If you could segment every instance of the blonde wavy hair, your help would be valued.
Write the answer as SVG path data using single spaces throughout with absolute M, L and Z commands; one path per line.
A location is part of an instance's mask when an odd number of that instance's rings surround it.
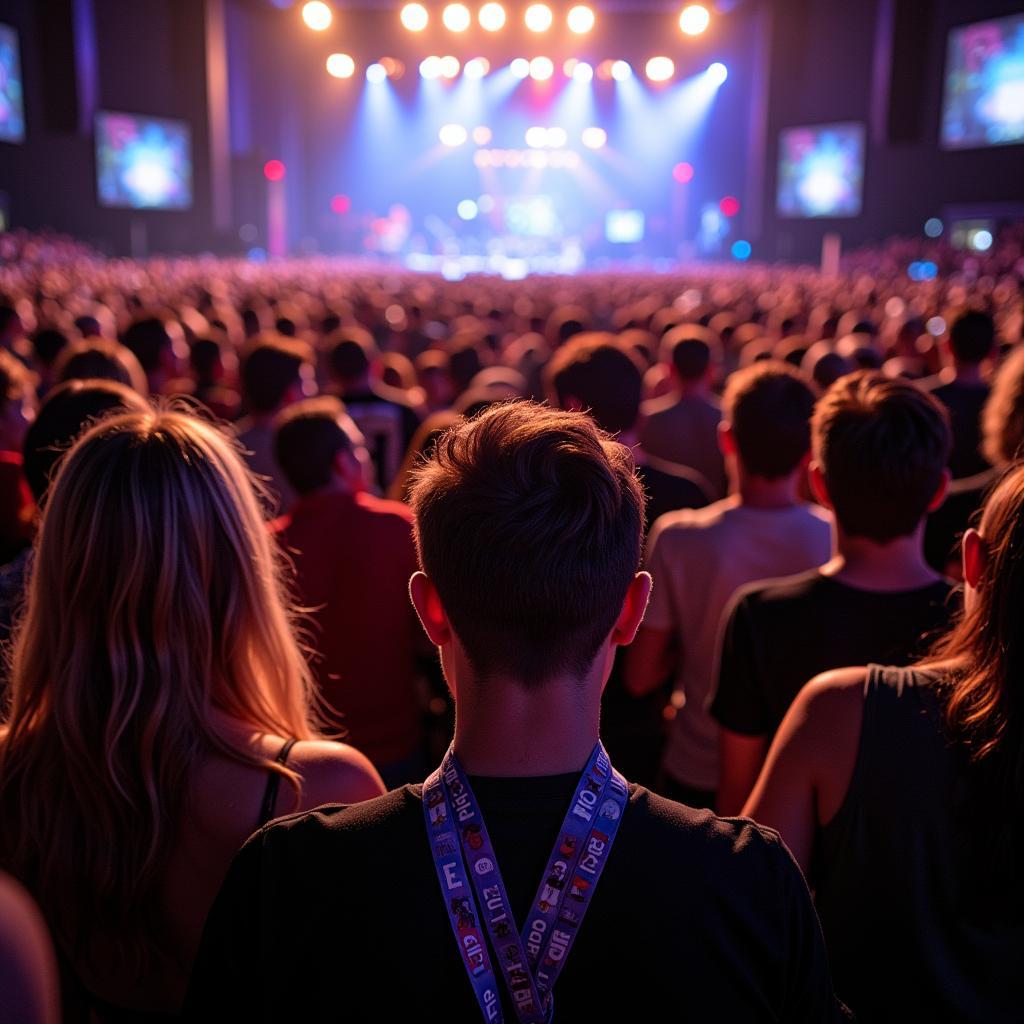
M 216 426 L 175 409 L 115 414 L 87 430 L 64 457 L 51 488 L 37 543 L 26 609 L 14 640 L 10 717 L 0 741 L 0 861 L 35 893 L 64 947 L 82 956 L 99 933 L 138 963 L 141 936 L 153 938 L 162 873 L 184 812 L 193 768 L 211 753 L 284 774 L 297 786 L 296 775 L 232 741 L 215 710 L 259 733 L 308 739 L 320 735 L 312 697 L 312 682 L 283 585 L 276 549 L 264 523 L 251 477 L 232 442 Z

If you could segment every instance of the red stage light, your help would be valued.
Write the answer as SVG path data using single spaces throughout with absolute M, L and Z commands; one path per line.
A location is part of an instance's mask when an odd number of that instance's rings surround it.
M 719 205 L 720 211 L 725 217 L 730 218 L 736 216 L 740 209 L 740 203 L 734 196 L 726 196 L 721 199 Z
M 280 181 L 284 179 L 286 172 L 286 168 L 283 162 L 277 159 L 273 159 L 266 162 L 263 169 L 264 176 L 269 181 Z
M 675 165 L 673 169 L 673 177 L 675 181 L 681 184 L 685 184 L 691 181 L 694 175 L 694 169 L 690 163 L 682 162 Z
M 347 213 L 351 208 L 351 200 L 347 195 L 339 194 L 332 197 L 330 205 L 332 212 L 341 215 Z

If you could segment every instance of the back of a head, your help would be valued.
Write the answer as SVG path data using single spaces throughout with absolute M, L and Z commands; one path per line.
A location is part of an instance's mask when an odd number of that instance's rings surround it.
M 912 533 L 922 520 L 941 483 L 952 441 L 948 415 L 939 402 L 912 382 L 871 371 L 861 371 L 838 379 L 816 404 L 812 421 L 812 450 L 820 467 L 840 526 L 848 535 L 885 543 Z
M 142 412 L 149 408 L 147 402 L 133 389 L 115 380 L 68 380 L 50 391 L 26 434 L 23 447 L 23 472 L 37 504 L 41 505 L 57 463 L 74 440 L 85 427 L 114 410 Z
M 311 358 L 308 348 L 305 344 L 284 337 L 271 335 L 261 337 L 254 342 L 244 356 L 241 367 L 241 384 L 246 407 L 256 414 L 268 415 L 277 411 L 285 401 L 290 390 L 301 384 L 303 366 L 309 363 Z
M 372 361 L 376 353 L 376 347 L 369 332 L 357 325 L 346 325 L 338 329 L 328 341 L 328 362 L 330 371 L 333 377 L 342 383 L 361 380 L 369 373 Z
M 710 330 L 697 324 L 683 324 L 666 332 L 662 342 L 663 361 L 672 366 L 680 379 L 685 382 L 695 382 L 704 378 L 713 364 L 720 361 L 720 343 Z
M 970 365 L 978 365 L 991 356 L 995 347 L 995 327 L 992 317 L 983 311 L 970 310 L 961 314 L 954 322 L 950 330 L 949 342 L 954 357 L 960 363 Z
M 1006 357 L 997 370 L 990 393 L 982 414 L 982 453 L 992 465 L 1003 465 L 1020 458 L 1024 451 L 1024 346 L 1019 346 Z
M 276 460 L 292 488 L 301 496 L 325 487 L 331 482 L 335 459 L 339 452 L 350 450 L 353 444 L 339 421 L 346 411 L 339 400 L 330 396 L 321 396 L 296 403 L 283 411 L 275 421 L 274 447 Z
M 60 354 L 68 344 L 68 338 L 64 332 L 55 328 L 45 328 L 36 332 L 32 338 L 32 344 L 35 355 L 41 366 L 48 367 L 52 366 Z
M 165 351 L 172 346 L 171 337 L 163 320 L 155 316 L 145 316 L 134 321 L 123 334 L 122 343 L 135 355 L 146 374 L 150 375 L 160 369 Z
M 215 382 L 223 364 L 223 355 L 220 342 L 211 336 L 195 340 L 189 349 L 189 364 L 199 384 L 209 384 Z
M 606 437 L 585 414 L 556 411 L 524 401 L 494 408 L 451 429 L 438 440 L 433 457 L 418 470 L 411 494 L 421 564 L 437 589 L 450 622 L 479 678 L 512 678 L 528 688 L 540 686 L 561 672 L 584 677 L 615 622 L 639 563 L 645 500 L 628 449 Z
M 794 472 L 808 453 L 810 446 L 810 420 L 814 407 L 815 395 L 796 369 L 787 363 L 770 360 L 756 363 L 731 375 L 724 394 L 723 413 L 731 428 L 740 462 L 749 474 L 769 479 L 778 479 Z
M 636 422 L 642 397 L 643 373 L 637 357 L 616 342 L 612 335 L 584 334 L 574 338 L 555 353 L 546 370 L 546 376 L 562 409 L 572 407 L 574 401 L 591 414 L 599 427 L 608 433 L 615 434 L 632 429 Z
M 448 351 L 448 368 L 455 390 L 459 392 L 466 390 L 470 385 L 474 377 L 480 372 L 484 365 L 484 361 L 481 353 L 479 341 L 473 337 L 465 337 L 461 339 L 454 339 Z
M 148 386 L 144 371 L 133 353 L 118 342 L 97 338 L 78 342 L 67 346 L 58 357 L 54 365 L 54 379 L 58 382 L 73 380 L 99 379 L 116 381 L 132 388 L 142 395 L 148 394 Z

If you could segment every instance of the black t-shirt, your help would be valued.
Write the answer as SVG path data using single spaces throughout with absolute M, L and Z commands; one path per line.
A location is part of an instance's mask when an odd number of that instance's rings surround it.
M 803 685 L 819 673 L 836 668 L 870 664 L 908 665 L 924 654 L 930 640 L 950 622 L 952 584 L 945 579 L 911 591 L 890 592 L 870 591 L 852 587 L 814 570 L 793 578 L 744 589 L 733 601 L 724 630 L 717 691 L 710 709 L 718 723 L 733 732 L 751 736 L 772 736 Z
M 208 920 L 186 1004 L 186 1019 L 264 1021 L 478 1021 L 482 1017 L 456 946 L 431 857 L 421 803 L 421 786 L 416 784 L 359 805 L 325 807 L 279 820 L 258 832 L 236 857 Z M 632 785 L 629 803 L 594 898 L 553 994 L 555 1022 L 622 1020 L 827 1021 L 839 1019 L 818 921 L 800 871 L 775 832 L 743 819 L 720 819 L 663 799 Z M 516 779 L 471 778 L 518 922 L 521 926 L 578 781 L 576 774 Z M 507 1021 L 515 1021 L 501 980 Z
M 644 455 L 644 461 L 637 466 L 637 472 L 643 484 L 648 500 L 646 510 L 646 525 L 648 529 L 663 514 L 685 508 L 704 508 L 713 500 L 710 485 L 703 476 L 693 469 Z
M 949 413 L 953 440 L 949 463 L 950 470 L 955 479 L 973 476 L 989 468 L 989 464 L 979 451 L 981 436 L 980 418 L 990 390 L 987 383 L 967 383 L 952 381 L 934 387 L 925 382 L 924 386 L 945 405 Z

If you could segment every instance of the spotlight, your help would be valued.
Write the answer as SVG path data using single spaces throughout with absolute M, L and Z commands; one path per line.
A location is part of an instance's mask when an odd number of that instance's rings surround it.
M 740 209 L 740 204 L 738 199 L 728 194 L 719 201 L 719 208 L 724 217 L 731 218 L 737 215 Z
M 478 204 L 471 199 L 464 199 L 458 203 L 457 208 L 458 217 L 466 221 L 470 221 L 476 218 L 478 214 Z
M 551 78 L 554 72 L 554 65 L 550 58 L 544 57 L 535 57 L 530 63 L 530 75 L 534 80 L 541 81 L 545 81 Z
M 329 27 L 333 19 L 332 9 L 322 0 L 311 0 L 302 7 L 302 17 L 307 27 L 315 31 L 324 31 Z
M 385 81 L 388 76 L 386 68 L 381 63 L 375 63 L 368 66 L 366 70 L 366 80 L 372 83 L 380 83 Z
M 674 62 L 670 58 L 663 56 L 657 56 L 648 60 L 645 69 L 647 78 L 652 82 L 665 82 L 672 78 L 675 72 Z
M 471 22 L 470 10 L 463 3 L 451 3 L 444 8 L 442 15 L 442 21 L 446 28 L 453 32 L 460 33 L 468 29 Z
M 427 10 L 421 3 L 408 3 L 402 8 L 400 17 L 403 25 L 408 31 L 419 32 L 425 29 L 429 21 L 429 15 Z
M 679 17 L 679 27 L 685 34 L 693 36 L 699 35 L 706 30 L 710 22 L 710 15 L 707 9 L 699 4 L 691 4 L 684 8 Z
M 546 145 L 550 148 L 556 149 L 564 147 L 567 143 L 567 134 L 564 128 L 558 127 L 552 127 L 547 129 L 546 136 Z
M 612 64 L 611 71 L 611 75 L 616 81 L 620 82 L 628 80 L 633 75 L 633 70 L 629 63 L 624 60 L 617 60 Z
M 675 165 L 672 172 L 674 180 L 680 184 L 687 184 L 694 178 L 694 169 L 692 165 L 686 162 L 682 162 Z
M 529 76 L 530 72 L 530 62 L 524 58 L 515 58 L 510 65 L 510 70 L 514 78 L 521 80 Z
M 714 84 L 719 85 L 725 82 L 728 76 L 728 69 L 722 62 L 713 62 L 707 69 L 706 73 L 710 81 Z
M 992 247 L 994 239 L 992 233 L 986 229 L 979 229 L 968 232 L 968 246 L 973 250 L 979 252 L 983 252 L 988 250 Z
M 734 242 L 731 247 L 731 251 L 734 258 L 741 261 L 744 261 L 750 258 L 752 251 L 751 243 L 747 240 L 739 239 Z
M 463 126 L 456 124 L 446 124 L 439 130 L 439 141 L 445 146 L 454 148 L 462 145 L 467 141 L 468 135 L 466 130 Z
M 485 30 L 491 32 L 499 31 L 506 24 L 506 13 L 503 7 L 500 3 L 492 2 L 484 4 L 481 8 L 478 16 L 480 26 Z
M 486 76 L 490 69 L 489 61 L 486 58 L 479 57 L 468 60 L 464 66 L 463 72 L 465 77 L 469 79 L 480 79 Z
M 493 136 L 490 128 L 486 126 L 478 126 L 473 129 L 472 136 L 473 142 L 479 146 L 485 146 L 491 142 Z
M 351 210 L 351 201 L 348 195 L 342 194 L 336 194 L 332 199 L 330 205 L 331 211 L 339 215 L 343 215 Z
M 332 77 L 343 79 L 352 77 L 355 71 L 355 63 L 352 57 L 347 54 L 341 53 L 333 53 L 326 59 L 326 70 Z
M 541 148 L 547 143 L 547 131 L 544 127 L 538 126 L 533 126 L 528 128 L 525 134 L 525 141 L 527 146 L 531 148 Z
M 578 34 L 584 34 L 590 31 L 594 27 L 595 21 L 595 15 L 593 11 L 590 7 L 583 5 L 579 5 L 570 9 L 567 16 L 567 25 L 571 32 Z
M 571 76 L 575 81 L 582 82 L 589 82 L 593 79 L 594 73 L 593 67 L 588 62 L 578 61 L 572 69 Z
M 286 169 L 285 165 L 282 161 L 275 159 L 271 159 L 265 163 L 263 170 L 264 176 L 268 181 L 275 182 L 283 180 L 286 173 Z
M 441 76 L 441 58 L 437 56 L 429 56 L 422 61 L 420 65 L 420 74 L 423 79 L 435 79 Z
M 607 134 L 604 129 L 595 126 L 586 128 L 582 133 L 582 141 L 583 145 L 590 149 L 597 150 L 603 148 L 607 142 Z
M 526 9 L 524 17 L 525 25 L 530 31 L 538 33 L 548 30 L 552 26 L 553 18 L 551 9 L 545 4 L 537 3 L 530 6 Z
M 940 218 L 932 217 L 927 220 L 924 225 L 924 232 L 928 237 L 933 238 L 940 237 L 944 229 L 944 225 Z
M 440 59 L 440 76 L 446 79 L 453 79 L 457 77 L 459 73 L 461 65 L 457 58 L 453 56 L 445 56 Z

